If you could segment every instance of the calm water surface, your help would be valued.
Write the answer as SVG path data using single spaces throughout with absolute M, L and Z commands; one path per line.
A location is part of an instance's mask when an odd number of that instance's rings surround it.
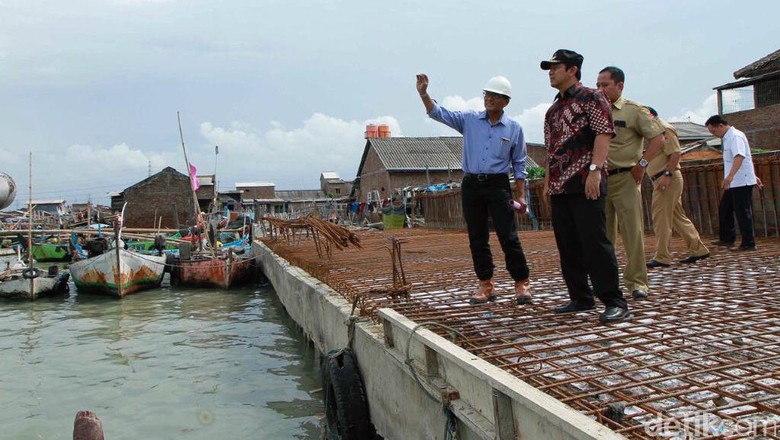
M 320 386 L 312 347 L 307 345 L 269 286 L 226 291 L 165 288 L 133 294 L 122 300 L 77 294 L 74 288 L 69 298 L 45 299 L 33 303 L 0 301 L 0 439 L 71 439 L 73 422 L 77 410 L 93 410 L 102 421 L 106 439 L 319 439 L 320 416 L 324 411 L 320 393 L 310 393 Z

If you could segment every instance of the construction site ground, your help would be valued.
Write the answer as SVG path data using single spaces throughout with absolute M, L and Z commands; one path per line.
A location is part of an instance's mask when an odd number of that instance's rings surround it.
M 329 248 L 330 258 L 321 241 L 304 232 L 263 240 L 274 252 L 318 278 L 355 304 L 355 312 L 376 320 L 378 308 L 390 307 L 414 321 L 440 323 L 430 329 L 448 338 L 457 334 L 455 343 L 629 438 L 679 438 L 681 432 L 695 433 L 688 438 L 780 438 L 780 300 L 778 270 L 780 259 L 780 239 L 758 238 L 756 252 L 735 252 L 708 244 L 714 237 L 705 237 L 712 257 L 692 264 L 674 263 L 671 267 L 649 270 L 650 290 L 647 300 L 635 300 L 624 290 L 633 315 L 632 321 L 607 325 L 597 322 L 602 306 L 590 311 L 559 315 L 551 309 L 568 301 L 552 231 L 521 231 L 521 240 L 531 271 L 532 305 L 516 306 L 513 300 L 513 281 L 504 267 L 503 254 L 495 236 L 491 234 L 498 301 L 475 306 L 467 302 L 476 285 L 465 231 L 417 229 L 367 230 L 356 231 L 362 247 Z M 672 250 L 675 261 L 687 257 L 682 241 L 674 236 Z M 656 245 L 653 234 L 645 237 L 646 260 L 651 260 Z M 626 263 L 620 241 L 616 247 L 619 267 Z

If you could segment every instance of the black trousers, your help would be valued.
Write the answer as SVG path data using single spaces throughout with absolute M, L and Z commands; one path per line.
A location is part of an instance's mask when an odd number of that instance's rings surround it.
M 594 304 L 594 293 L 606 307 L 614 306 L 626 308 L 627 304 L 619 287 L 618 267 L 613 245 L 606 237 L 605 194 L 597 200 L 587 200 L 584 194 L 565 194 L 551 196 L 552 222 L 556 241 L 560 256 L 562 273 L 571 300 L 579 303 Z M 589 287 L 588 276 L 593 287 Z
M 514 212 L 509 203 L 512 198 L 512 193 L 508 176 L 504 175 L 498 175 L 482 180 L 467 175 L 463 180 L 461 190 L 463 213 L 467 226 L 470 247 L 475 273 L 480 280 L 487 280 L 493 278 L 494 265 L 491 250 L 489 244 L 489 236 L 488 217 L 492 218 L 495 231 L 505 256 L 506 269 L 515 281 L 526 280 L 529 276 L 529 271 L 526 259 L 517 232 L 517 226 Z
M 724 191 L 719 206 L 719 220 L 720 224 L 719 233 L 719 239 L 724 242 L 733 243 L 736 241 L 736 231 L 734 219 L 735 215 L 739 227 L 742 238 L 741 247 L 751 247 L 755 246 L 752 206 L 752 196 L 754 185 L 748 185 L 746 186 L 731 188 Z

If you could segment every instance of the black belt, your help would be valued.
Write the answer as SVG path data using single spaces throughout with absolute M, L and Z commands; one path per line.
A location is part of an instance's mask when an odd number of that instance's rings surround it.
M 631 171 L 633 167 L 624 167 L 622 168 L 618 168 L 611 170 L 610 170 L 607 172 L 608 176 L 612 176 L 617 174 L 629 171 Z
M 483 182 L 495 179 L 502 178 L 502 177 L 508 179 L 508 174 L 503 173 L 495 174 L 486 174 L 482 173 L 480 174 L 464 173 L 464 179 L 472 179 L 481 182 Z
M 666 171 L 668 170 L 665 170 L 658 173 L 651 177 L 651 180 L 654 181 L 663 176 Z M 675 171 L 677 171 L 676 169 Z

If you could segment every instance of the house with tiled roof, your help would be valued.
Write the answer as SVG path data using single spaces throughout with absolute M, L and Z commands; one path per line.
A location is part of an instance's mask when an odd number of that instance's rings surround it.
M 751 147 L 756 148 L 776 150 L 780 150 L 780 49 L 754 62 L 735 71 L 733 75 L 736 81 L 721 85 L 714 88 L 717 92 L 718 102 L 718 112 L 733 126 L 744 132 L 750 141 Z

